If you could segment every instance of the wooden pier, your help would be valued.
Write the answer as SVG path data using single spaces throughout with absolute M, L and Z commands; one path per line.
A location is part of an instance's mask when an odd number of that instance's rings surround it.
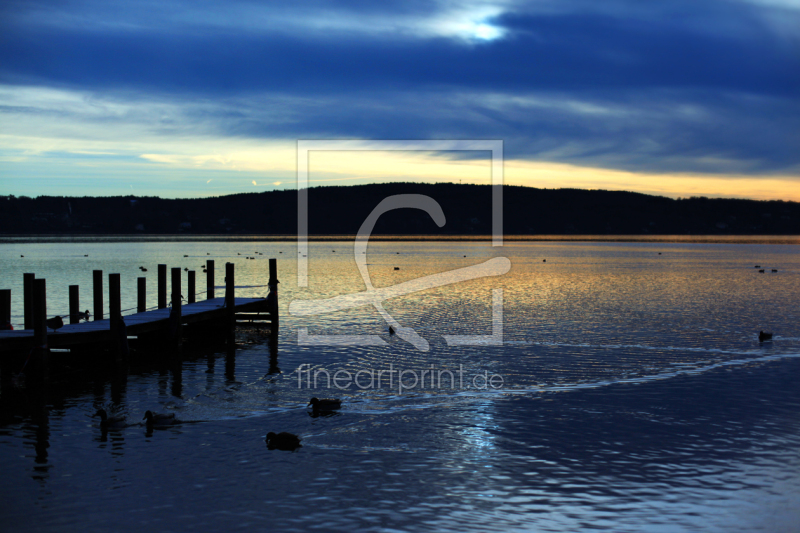
M 232 342 L 237 320 L 270 324 L 270 334 L 275 338 L 279 324 L 277 292 L 277 264 L 275 259 L 270 259 L 269 297 L 263 298 L 235 298 L 234 263 L 226 263 L 225 297 L 215 297 L 214 274 L 214 260 L 208 260 L 206 266 L 207 287 L 205 300 L 195 301 L 195 271 L 188 271 L 188 297 L 184 305 L 181 293 L 182 270 L 174 267 L 171 272 L 172 295 L 169 308 L 167 302 L 167 265 L 158 265 L 158 309 L 146 310 L 145 277 L 138 278 L 137 313 L 122 316 L 120 297 L 120 274 L 108 274 L 109 317 L 104 319 L 102 271 L 94 271 L 93 282 L 94 313 L 88 321 L 80 311 L 78 286 L 69 286 L 69 311 L 68 322 L 61 317 L 48 318 L 46 310 L 46 281 L 31 274 L 24 274 L 24 330 L 0 330 L 0 352 L 46 352 L 53 348 L 75 348 L 106 349 L 119 355 L 126 355 L 128 338 L 161 339 L 170 345 L 179 346 L 184 333 L 183 328 L 199 334 L 210 329 L 223 334 Z M 10 322 L 10 290 L 0 290 L 0 324 Z M 64 325 L 53 330 L 62 320 Z

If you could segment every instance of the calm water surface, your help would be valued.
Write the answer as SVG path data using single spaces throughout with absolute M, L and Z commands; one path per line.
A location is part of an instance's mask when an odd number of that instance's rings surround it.
M 67 285 L 80 284 L 83 307 L 89 306 L 92 269 L 122 274 L 123 308 L 134 307 L 139 266 L 147 267 L 148 289 L 154 291 L 157 263 L 199 270 L 207 258 L 216 260 L 220 284 L 224 262 L 235 261 L 238 296 L 265 296 L 269 257 L 278 257 L 282 321 L 277 350 L 271 350 L 266 335 L 255 327 L 239 330 L 235 352 L 215 342 L 186 346 L 181 354 L 141 351 L 120 367 L 102 358 L 81 359 L 54 353 L 49 384 L 41 387 L 12 380 L 18 369 L 6 363 L 0 391 L 0 529 L 7 531 L 273 530 L 278 531 L 577 531 L 800 531 L 800 258 L 796 244 L 520 242 L 493 249 L 489 243 L 370 243 L 367 259 L 372 282 L 379 288 L 505 256 L 511 260 L 510 273 L 430 289 L 384 302 L 388 313 L 431 343 L 425 352 L 394 336 L 372 305 L 306 318 L 289 314 L 291 300 L 325 298 L 364 290 L 350 242 L 310 243 L 308 288 L 298 288 L 294 243 L 234 242 L 0 243 L 1 288 L 12 288 L 14 322 L 21 322 L 22 273 L 31 272 L 47 279 L 49 315 L 67 313 Z M 103 434 L 91 416 L 100 406 L 139 422 L 145 410 L 174 412 L 185 424 L 149 432 L 141 425 Z M 449 346 L 443 336 L 492 334 L 492 289 L 503 289 L 502 345 Z M 384 343 L 370 346 L 323 346 L 298 343 L 301 327 L 310 335 L 379 335 Z M 303 447 L 295 452 L 269 451 L 263 442 L 267 431 L 290 431 L 303 436 Z M 344 409 L 331 416 L 312 417 L 304 407 L 311 395 L 343 397 Z M 325 373 L 360 377 L 359 385 L 328 390 Z M 424 370 L 445 376 L 442 382 L 412 383 Z M 389 380 L 389 370 L 404 371 L 404 390 Z M 773 341 L 760 344 L 756 336 L 761 329 L 776 332 Z M 318 376 L 317 389 L 309 390 L 308 375 Z

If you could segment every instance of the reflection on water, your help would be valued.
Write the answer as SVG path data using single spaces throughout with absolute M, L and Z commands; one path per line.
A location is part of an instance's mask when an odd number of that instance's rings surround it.
M 591 528 L 613 531 L 795 531 L 800 520 L 800 337 L 798 314 L 800 261 L 793 246 L 766 244 L 628 243 L 509 243 L 499 251 L 484 243 L 370 243 L 368 263 L 374 286 L 385 287 L 504 255 L 512 262 L 509 274 L 425 290 L 385 302 L 387 312 L 430 342 L 430 352 L 422 352 L 393 335 L 372 305 L 313 317 L 292 317 L 286 310 L 291 300 L 323 298 L 365 290 L 345 243 L 311 243 L 309 256 L 310 288 L 298 288 L 289 243 L 209 242 L 5 244 L 0 266 L 16 299 L 24 271 L 48 278 L 48 310 L 66 308 L 66 285 L 77 282 L 89 289 L 92 268 L 121 273 L 133 299 L 139 264 L 198 267 L 208 258 L 236 262 L 240 296 L 258 295 L 268 276 L 267 257 L 279 257 L 282 317 L 279 341 L 252 327 L 239 330 L 235 347 L 207 340 L 186 343 L 181 353 L 134 344 L 135 354 L 121 364 L 100 354 L 54 358 L 46 383 L 13 381 L 18 367 L 4 362 L 0 385 L 0 462 L 4 525 L 10 530 L 164 530 L 252 528 L 282 530 L 572 531 Z M 419 375 L 422 371 L 463 370 L 464 382 L 423 380 L 404 391 L 383 381 L 352 381 L 340 389 L 308 389 L 300 368 L 352 376 L 390 368 Z M 442 335 L 484 335 L 491 332 L 493 288 L 504 289 L 502 346 L 450 346 Z M 374 334 L 386 341 L 380 346 L 305 346 L 297 343 L 298 327 L 317 335 Z M 300 434 L 303 446 L 294 453 L 269 452 L 263 440 L 269 431 Z M 99 408 L 127 417 L 131 427 L 103 432 L 91 415 Z M 306 406 L 311 396 L 343 398 L 342 410 L 316 417 Z M 176 413 L 182 423 L 153 430 L 140 421 L 145 410 Z M 476 375 L 502 376 L 502 387 L 476 386 Z M 772 342 L 758 343 L 760 328 L 776 332 Z M 242 261 L 238 254 L 262 251 L 257 260 Z

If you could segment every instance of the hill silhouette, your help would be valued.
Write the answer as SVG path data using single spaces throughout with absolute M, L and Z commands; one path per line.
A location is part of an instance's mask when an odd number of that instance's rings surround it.
M 503 230 L 506 235 L 565 234 L 622 235 L 800 235 L 800 202 L 697 198 L 674 199 L 631 192 L 569 189 L 543 189 L 515 186 L 503 186 Z M 194 199 L 163 199 L 156 197 L 0 197 L 0 234 L 108 234 L 297 235 L 297 190 L 284 190 Z M 398 194 L 420 194 L 430 196 L 440 204 L 446 217 L 446 225 L 440 229 L 424 211 L 410 209 L 395 210 L 380 217 L 373 235 L 489 235 L 492 230 L 492 185 L 387 183 L 350 186 L 319 187 L 308 189 L 308 222 L 310 235 L 336 235 L 355 234 L 371 211 L 386 197 Z

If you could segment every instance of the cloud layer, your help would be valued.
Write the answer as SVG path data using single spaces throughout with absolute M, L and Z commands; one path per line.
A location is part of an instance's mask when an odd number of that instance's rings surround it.
M 281 6 L 247 1 L 211 2 L 102 2 L 98 1 L 4 2 L 0 15 L 0 111 L 7 117 L 2 127 L 4 153 L 11 158 L 31 139 L 83 138 L 88 142 L 118 136 L 147 144 L 169 137 L 284 141 L 301 138 L 434 139 L 504 139 L 507 158 L 654 173 L 694 173 L 798 176 L 800 168 L 800 6 L 792 2 L 746 2 L 726 0 L 645 2 L 631 0 L 507 2 L 347 2 L 297 1 Z

